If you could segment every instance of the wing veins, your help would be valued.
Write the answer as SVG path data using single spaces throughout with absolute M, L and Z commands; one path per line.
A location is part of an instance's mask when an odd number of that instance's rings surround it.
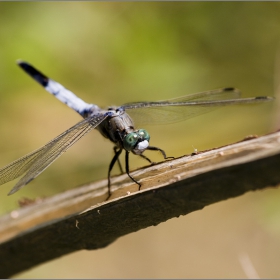
M 85 135 L 101 123 L 107 116 L 106 114 L 99 114 L 85 119 L 81 121 L 64 132 L 52 140 L 42 147 L 35 151 L 22 157 L 7 165 L 0 169 L 0 185 L 17 178 L 25 173 L 26 173 L 14 187 L 9 194 L 11 194 L 15 192 L 25 185 L 40 174 L 44 170 L 63 153 L 75 143 Z
M 154 102 L 145 102 L 127 103 L 122 106 L 132 117 L 137 124 L 168 124 L 181 121 L 204 114 L 220 107 L 228 105 L 249 104 L 256 104 L 262 102 L 272 100 L 268 97 L 241 98 L 241 93 L 238 89 L 232 88 L 228 88 L 224 89 L 219 89 L 211 91 L 203 92 L 187 95 L 177 98 Z

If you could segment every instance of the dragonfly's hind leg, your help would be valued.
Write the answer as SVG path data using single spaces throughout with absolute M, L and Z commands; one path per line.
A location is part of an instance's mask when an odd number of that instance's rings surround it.
M 107 201 L 110 198 L 111 194 L 111 185 L 110 174 L 112 170 L 114 165 L 115 165 L 116 161 L 118 161 L 121 171 L 122 171 L 122 170 L 119 160 L 119 155 L 121 154 L 122 150 L 122 149 L 121 147 L 118 151 L 117 148 L 118 147 L 114 147 L 115 154 L 109 166 L 108 175 L 108 194 Z
M 165 151 L 157 147 L 152 146 L 148 146 L 147 149 L 147 150 L 160 151 L 164 158 L 165 159 L 174 159 L 174 157 L 167 157 Z
M 141 186 L 142 185 L 138 182 L 130 175 L 129 170 L 129 152 L 127 151 L 126 150 L 125 161 L 126 172 L 130 179 L 134 182 L 139 186 L 139 189 L 137 190 L 140 190 Z

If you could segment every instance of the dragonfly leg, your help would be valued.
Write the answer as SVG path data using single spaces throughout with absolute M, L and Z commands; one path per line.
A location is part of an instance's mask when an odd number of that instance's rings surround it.
M 124 173 L 119 159 L 119 155 L 117 158 L 118 165 L 120 169 L 121 174 L 123 174 Z M 118 152 L 118 147 L 117 146 L 113 146 L 115 147 L 113 148 L 116 155 Z
M 116 150 L 114 149 L 115 150 L 115 154 L 109 166 L 108 175 L 108 191 L 109 195 L 107 199 L 108 200 L 110 198 L 111 194 L 111 188 L 110 190 L 111 185 L 110 174 L 114 165 L 118 159 L 120 154 L 121 154 L 122 150 L 122 149 L 117 150 L 116 148 Z
M 156 164 L 156 162 L 151 161 L 149 158 L 142 154 L 138 155 L 140 156 L 146 160 L 151 164 L 154 165 L 152 164 Z
M 126 171 L 127 174 L 133 182 L 135 182 L 139 187 L 139 191 L 141 187 L 141 184 L 134 179 L 129 173 L 129 153 L 130 152 L 126 151 L 125 159 L 125 163 Z
M 172 159 L 175 157 L 167 157 L 165 151 L 157 147 L 152 146 L 148 146 L 147 149 L 148 150 L 160 151 L 164 158 L 165 159 Z

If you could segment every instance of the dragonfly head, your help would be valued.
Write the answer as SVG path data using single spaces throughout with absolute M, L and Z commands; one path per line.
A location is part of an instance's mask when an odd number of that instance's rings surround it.
M 123 142 L 124 149 L 130 152 L 131 150 L 134 154 L 138 154 L 138 155 L 145 151 L 149 145 L 150 136 L 148 132 L 147 131 L 143 129 L 138 129 L 140 130 L 129 133 L 124 137 Z

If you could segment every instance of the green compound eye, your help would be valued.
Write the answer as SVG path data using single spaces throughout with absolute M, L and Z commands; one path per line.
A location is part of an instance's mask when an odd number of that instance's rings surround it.
M 138 135 L 143 139 L 149 141 L 150 140 L 150 136 L 148 132 L 147 131 L 143 129 L 139 129 L 138 131 Z
M 137 143 L 138 141 L 138 137 L 137 133 L 133 132 L 128 134 L 127 134 L 124 139 L 123 141 L 123 145 L 124 147 L 127 151 L 131 151 Z

